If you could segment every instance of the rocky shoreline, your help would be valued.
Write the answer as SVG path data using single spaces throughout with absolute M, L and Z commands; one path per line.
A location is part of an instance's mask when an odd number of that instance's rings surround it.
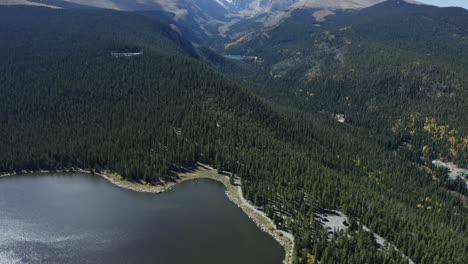
M 242 190 L 238 179 L 234 184 L 230 184 L 229 173 L 226 172 L 227 175 L 219 174 L 216 169 L 202 164 L 197 164 L 199 165 L 197 169 L 188 173 L 178 174 L 181 178 L 181 182 L 187 180 L 197 178 L 209 178 L 223 183 L 226 187 L 226 196 L 246 213 L 250 219 L 252 219 L 259 228 L 273 237 L 285 250 L 285 258 L 283 261 L 284 264 L 291 264 L 293 255 L 294 245 L 294 239 L 292 234 L 278 229 L 272 220 L 265 215 L 261 210 L 259 210 L 243 197 Z
M 246 213 L 250 219 L 252 219 L 260 229 L 273 237 L 285 250 L 285 258 L 283 261 L 284 264 L 291 264 L 293 255 L 294 245 L 294 238 L 291 234 L 282 230 L 278 230 L 275 224 L 263 212 L 259 210 L 243 197 L 242 190 L 240 186 L 241 182 L 237 179 L 235 185 L 231 184 L 229 177 L 229 173 L 219 174 L 217 170 L 204 164 L 199 163 L 196 168 L 187 172 L 177 174 L 179 178 L 174 182 L 170 182 L 159 185 L 153 185 L 143 182 L 139 183 L 127 181 L 121 176 L 115 173 L 107 171 L 99 172 L 83 169 L 76 169 L 52 171 L 44 170 L 31 172 L 29 171 L 22 171 L 19 173 L 12 173 L 0 174 L 0 178 L 24 174 L 33 174 L 56 173 L 66 172 L 71 173 L 84 173 L 97 175 L 102 177 L 117 186 L 126 189 L 139 192 L 156 193 L 161 193 L 169 190 L 177 184 L 186 181 L 196 179 L 206 178 L 218 181 L 226 186 L 226 196 Z

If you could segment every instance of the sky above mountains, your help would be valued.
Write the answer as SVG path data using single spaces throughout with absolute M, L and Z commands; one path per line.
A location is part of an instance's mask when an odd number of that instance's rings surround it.
M 468 9 L 468 0 L 418 0 L 421 2 L 443 7 L 451 6 L 455 6 L 462 7 Z

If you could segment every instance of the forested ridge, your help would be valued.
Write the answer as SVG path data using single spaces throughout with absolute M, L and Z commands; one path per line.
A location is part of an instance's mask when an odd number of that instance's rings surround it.
M 392 0 L 360 11 L 340 11 L 335 15 L 328 16 L 325 21 L 316 21 L 311 18 L 314 9 L 302 9 L 294 11 L 290 17 L 273 29 L 258 30 L 235 45 L 230 45 L 226 53 L 259 56 L 264 63 L 256 67 L 257 75 L 238 77 L 238 71 L 232 74 L 233 78 L 249 79 L 255 92 L 285 105 L 297 107 L 302 110 L 330 114 L 344 114 L 348 123 L 364 127 L 380 134 L 392 135 L 394 139 L 392 147 L 396 149 L 407 143 L 412 146 L 413 160 L 420 163 L 419 156 L 424 156 L 426 165 L 434 158 L 451 160 L 463 167 L 468 166 L 468 120 L 466 99 L 468 95 L 468 57 L 468 11 L 461 8 L 443 8 L 410 4 L 403 1 Z M 233 26 L 231 35 L 245 33 L 244 29 Z M 441 126 L 445 131 L 444 135 L 439 134 Z M 438 129 L 428 129 L 429 125 Z M 417 122 L 409 121 L 416 118 Z
M 445 189 L 441 180 L 434 181 L 431 174 L 421 170 L 401 152 L 388 147 L 396 143 L 392 135 L 379 135 L 365 128 L 338 123 L 324 115 L 279 106 L 254 95 L 248 90 L 196 59 L 194 48 L 164 22 L 140 15 L 104 10 L 55 10 L 27 7 L 1 7 L 0 12 L 0 38 L 8 41 L 0 41 L 0 113 L 0 172 L 47 169 L 51 170 L 76 167 L 114 171 L 133 181 L 143 180 L 154 184 L 172 179 L 174 171 L 199 161 L 230 171 L 242 178 L 244 196 L 259 206 L 282 228 L 291 230 L 296 239 L 295 260 L 299 264 L 318 260 L 322 263 L 406 263 L 399 252 L 380 250 L 371 235 L 357 227 L 328 241 L 327 232 L 313 218 L 320 209 L 339 209 L 387 239 L 416 263 L 465 263 L 468 256 L 468 212 L 459 199 L 450 195 Z M 112 52 L 143 51 L 141 55 L 130 57 L 113 57 Z

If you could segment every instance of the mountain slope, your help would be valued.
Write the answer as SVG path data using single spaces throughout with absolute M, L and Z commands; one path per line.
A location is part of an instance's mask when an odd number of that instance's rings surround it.
M 0 50 L 0 113 L 0 172 L 78 167 L 117 172 L 129 180 L 158 184 L 172 180 L 176 171 L 200 161 L 232 172 L 241 179 L 244 195 L 273 219 L 278 226 L 293 233 L 296 245 L 294 256 L 296 263 L 305 263 L 314 258 L 322 263 L 407 263 L 399 252 L 383 250 L 370 233 L 357 226 L 329 240 L 325 229 L 314 220 L 320 209 L 338 209 L 367 226 L 393 244 L 417 263 L 465 263 L 466 257 L 465 246 L 468 242 L 468 212 L 459 199 L 450 195 L 444 188 L 443 181 L 432 181 L 438 173 L 422 171 L 399 154 L 387 149 L 390 137 L 376 135 L 368 130 L 340 124 L 320 114 L 311 114 L 283 108 L 260 99 L 228 78 L 190 56 L 191 45 L 169 25 L 149 17 L 125 12 L 95 9 L 70 9 L 54 10 L 46 8 L 0 7 Z
M 266 88 L 256 89 L 261 95 L 307 110 L 346 114 L 347 121 L 379 132 L 396 136 L 395 142 L 409 142 L 416 147 L 413 159 L 419 162 L 419 156 L 426 155 L 426 162 L 435 157 L 449 158 L 466 167 L 468 148 L 466 142 L 468 138 L 467 111 L 468 82 L 466 73 L 468 68 L 468 11 L 461 8 L 441 8 L 409 4 L 403 1 L 393 0 L 356 12 L 341 12 L 328 18 L 325 22 L 310 20 L 313 9 L 296 10 L 291 17 L 273 29 L 266 29 L 228 46 L 225 52 L 231 54 L 258 56 L 265 62 L 256 69 L 263 72 L 263 77 L 257 77 L 257 84 L 267 82 Z M 436 131 L 425 131 L 424 127 L 433 121 L 440 127 L 445 126 L 456 139 L 451 139 L 447 134 L 434 141 Z M 418 122 L 407 122 L 417 117 Z M 416 130 L 406 129 L 413 126 Z
M 249 126 L 249 112 L 265 111 L 257 109 L 250 109 L 249 104 L 256 107 L 255 98 L 239 89 L 231 82 L 199 62 L 186 56 L 193 52 L 193 47 L 168 25 L 162 22 L 136 14 L 93 9 L 59 10 L 13 7 L 0 9 L 0 34 L 5 41 L 1 43 L 1 66 L 2 94 L 6 101 L 2 103 L 2 144 L 1 171 L 7 171 L 23 169 L 34 170 L 42 168 L 80 167 L 111 168 L 129 179 L 140 179 L 155 182 L 170 174 L 170 170 L 179 168 L 173 164 L 190 164 L 199 159 L 211 160 L 211 150 L 200 150 L 210 145 L 213 149 L 217 144 L 213 137 L 228 128 L 213 129 L 222 120 L 235 120 Z M 25 134 L 11 134 L 8 127 L 22 128 Z M 195 137 L 193 133 L 206 135 L 196 141 L 186 141 L 186 137 Z M 225 110 L 246 108 L 234 117 Z M 129 52 L 143 53 L 132 57 L 120 55 Z
M 261 0 L 153 0 L 109 0 L 101 1 L 79 0 L 0 0 L 0 5 L 9 5 L 13 4 L 30 5 L 39 5 L 59 8 L 86 7 L 93 7 L 140 12 L 161 16 L 162 15 L 170 22 L 186 29 L 188 32 L 193 31 L 194 39 L 198 42 L 203 42 L 207 37 L 211 37 L 223 32 L 233 24 L 240 20 L 264 15 L 268 15 L 268 20 L 263 23 L 272 27 L 293 10 L 300 8 L 314 8 L 319 9 L 317 15 L 322 17 L 327 15 L 333 13 L 333 10 L 348 9 L 358 9 L 370 6 L 385 0 Z

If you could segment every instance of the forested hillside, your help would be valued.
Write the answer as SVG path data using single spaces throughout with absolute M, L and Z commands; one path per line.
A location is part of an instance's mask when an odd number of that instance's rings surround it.
M 287 105 L 309 111 L 345 115 L 346 122 L 370 129 L 378 133 L 395 136 L 391 147 L 396 149 L 407 143 L 411 145 L 412 159 L 420 163 L 419 156 L 424 156 L 426 164 L 435 157 L 454 161 L 461 166 L 468 166 L 468 104 L 466 100 L 468 93 L 468 11 L 461 8 L 439 8 L 431 6 L 415 5 L 398 0 L 393 0 L 359 11 L 344 11 L 328 17 L 323 22 L 314 20 L 311 15 L 315 11 L 310 9 L 299 10 L 277 27 L 251 33 L 234 45 L 229 45 L 225 53 L 232 54 L 259 56 L 264 63 L 257 67 L 257 75 L 250 79 L 257 93 Z
M 258 124 L 250 124 L 259 113 L 267 112 L 256 99 L 207 66 L 183 54 L 193 54 L 193 46 L 163 22 L 134 14 L 102 10 L 55 10 L 13 7 L 1 9 L 1 38 L 10 40 L 2 43 L 1 61 L 3 130 L 2 143 L 2 171 L 28 169 L 72 167 L 111 168 L 131 179 L 143 179 L 156 182 L 160 176 L 167 176 L 170 170 L 203 159 L 211 160 L 215 148 L 226 144 L 216 139 L 242 122 L 241 131 Z M 142 54 L 130 57 L 118 56 L 118 53 L 141 52 Z M 20 129 L 23 133 L 12 133 L 11 126 Z
M 0 42 L 0 150 L 0 172 L 47 169 L 51 170 L 76 167 L 115 171 L 131 181 L 143 180 L 155 184 L 173 179 L 174 171 L 199 161 L 230 171 L 241 178 L 245 196 L 259 206 L 282 228 L 290 230 L 296 239 L 295 263 L 310 263 L 315 259 L 323 263 L 407 263 L 400 253 L 406 254 L 416 263 L 465 263 L 468 256 L 468 211 L 459 199 L 449 194 L 440 180 L 434 181 L 437 173 L 421 170 L 400 153 L 387 148 L 395 142 L 393 136 L 377 135 L 367 129 L 338 123 L 324 115 L 290 109 L 265 101 L 209 66 L 188 55 L 197 56 L 191 44 L 164 22 L 140 15 L 114 11 L 81 9 L 57 10 L 28 7 L 1 7 L 0 12 L 0 39 L 5 40 Z M 401 252 L 378 247 L 372 235 L 357 226 L 328 240 L 327 231 L 315 221 L 315 214 L 321 209 L 338 209 L 368 227 L 394 244 Z

